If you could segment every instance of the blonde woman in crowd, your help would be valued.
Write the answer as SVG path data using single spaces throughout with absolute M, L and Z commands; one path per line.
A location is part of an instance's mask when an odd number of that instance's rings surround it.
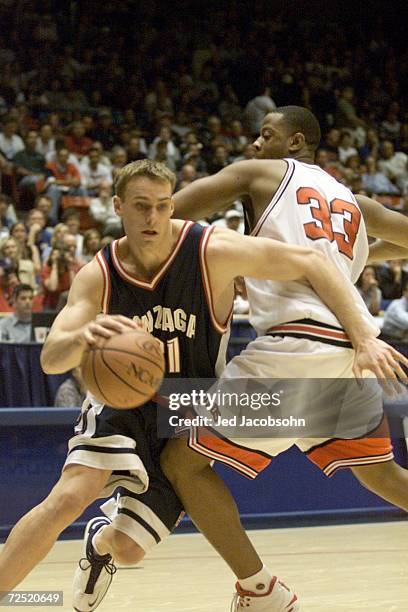
M 37 290 L 36 275 L 34 264 L 31 259 L 23 259 L 21 256 L 21 248 L 16 239 L 11 236 L 2 240 L 0 247 L 1 267 L 13 270 L 17 275 L 21 283 L 29 285 L 33 290 Z
M 11 226 L 10 232 L 10 236 L 14 238 L 19 245 L 22 260 L 23 259 L 28 259 L 32 261 L 34 265 L 35 274 L 39 275 L 41 268 L 41 260 L 38 248 L 35 244 L 29 245 L 28 242 L 28 234 L 27 229 L 23 222 L 19 221 Z

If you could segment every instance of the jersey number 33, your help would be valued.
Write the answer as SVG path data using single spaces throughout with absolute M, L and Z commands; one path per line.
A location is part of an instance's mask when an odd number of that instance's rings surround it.
M 314 220 L 304 224 L 305 233 L 309 239 L 313 240 L 322 239 L 326 239 L 331 242 L 336 241 L 339 252 L 353 260 L 353 249 L 360 224 L 361 217 L 361 213 L 355 203 L 336 198 L 328 202 L 316 189 L 308 187 L 302 187 L 297 190 L 297 201 L 300 206 L 304 205 L 309 206 L 311 214 Z M 342 218 L 344 233 L 335 231 L 333 227 L 332 219 L 331 215 L 340 215 Z

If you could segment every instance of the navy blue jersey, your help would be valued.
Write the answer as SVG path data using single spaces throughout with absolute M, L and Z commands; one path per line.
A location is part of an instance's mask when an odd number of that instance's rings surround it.
M 97 260 L 101 267 L 104 275 L 104 291 L 102 309 L 106 314 L 121 314 L 141 322 L 145 330 L 149 332 L 161 341 L 166 361 L 166 376 L 186 378 L 213 378 L 220 374 L 224 364 L 228 325 L 222 325 L 216 321 L 212 308 L 205 257 L 205 248 L 212 229 L 186 221 L 181 231 L 177 242 L 169 258 L 162 265 L 151 282 L 139 280 L 125 270 L 118 256 L 118 241 L 114 241 L 97 254 Z

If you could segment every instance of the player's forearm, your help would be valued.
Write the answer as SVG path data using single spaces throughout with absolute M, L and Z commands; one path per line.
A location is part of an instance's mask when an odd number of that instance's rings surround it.
M 370 246 L 368 259 L 366 263 L 384 262 L 385 260 L 402 259 L 408 258 L 408 248 L 390 243 L 382 240 L 378 240 Z
M 175 204 L 175 218 L 198 220 L 202 219 L 227 206 L 227 201 L 224 206 L 219 197 L 215 200 L 211 185 L 211 181 L 212 177 L 207 177 L 197 180 L 185 187 L 181 190 L 173 195 L 173 200 Z
M 366 196 L 355 194 L 357 202 L 363 214 L 368 235 L 384 240 L 393 244 L 401 246 L 408 250 L 408 217 L 405 216 L 398 212 L 387 209 L 380 203 Z
M 83 336 L 82 328 L 76 332 L 51 332 L 45 343 L 41 353 L 41 365 L 45 373 L 50 374 L 57 374 L 65 372 L 78 366 L 81 361 L 83 353 L 88 346 Z
M 254 173 L 258 176 L 260 170 L 254 168 L 252 160 L 247 160 L 228 165 L 224 168 L 214 175 L 203 178 L 195 181 L 176 193 L 173 197 L 175 204 L 175 217 L 198 219 L 205 217 L 214 212 L 225 209 L 230 203 L 239 197 L 250 193 L 250 188 L 253 182 Z M 273 180 L 270 188 L 273 190 Z
M 306 276 L 315 291 L 322 300 L 335 315 L 341 324 L 348 336 L 355 349 L 362 341 L 375 336 L 374 330 L 365 319 L 354 301 L 353 294 L 349 289 L 352 287 L 334 264 L 325 257 L 323 255 L 324 260 L 321 266 L 316 266 L 315 262 L 306 263 Z

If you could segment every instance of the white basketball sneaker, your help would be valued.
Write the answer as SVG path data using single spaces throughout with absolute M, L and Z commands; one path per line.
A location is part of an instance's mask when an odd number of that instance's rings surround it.
M 73 590 L 73 607 L 78 612 L 90 612 L 96 609 L 106 594 L 112 580 L 113 575 L 116 571 L 116 567 L 112 561 L 112 556 L 108 554 L 102 556 L 97 554 L 92 545 L 92 539 L 97 532 L 103 527 L 110 524 L 111 521 L 105 517 L 95 517 L 89 521 L 86 527 L 84 537 L 84 547 L 83 551 L 84 557 L 80 559 L 79 564 L 74 575 Z
M 278 578 L 273 576 L 268 592 L 262 594 L 258 594 L 248 591 L 244 591 L 241 587 L 239 583 L 236 583 L 236 592 L 233 599 L 231 607 L 231 612 L 298 612 L 300 609 L 297 596 L 283 583 L 277 579 Z

